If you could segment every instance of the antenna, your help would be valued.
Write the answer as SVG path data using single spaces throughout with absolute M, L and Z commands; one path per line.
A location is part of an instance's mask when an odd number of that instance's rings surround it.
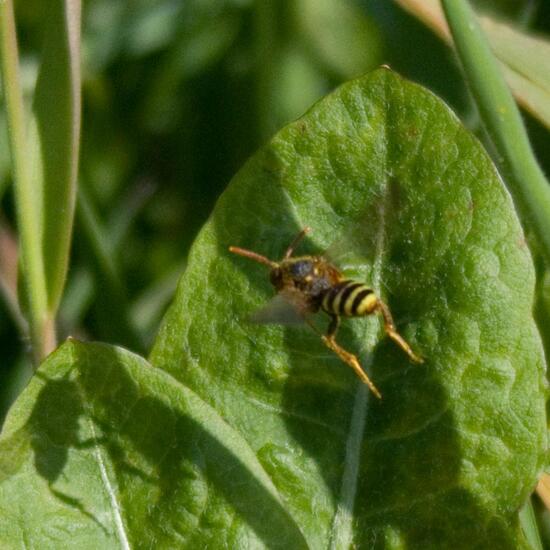
M 229 251 L 236 254 L 249 258 L 257 262 L 268 266 L 273 269 L 278 267 L 279 264 L 255 252 L 244 249 L 238 247 L 230 246 Z
M 299 243 L 311 230 L 311 228 L 306 226 L 303 230 L 298 233 L 298 234 L 293 240 L 286 251 L 284 256 L 283 259 L 287 259 L 291 257 L 295 249 Z

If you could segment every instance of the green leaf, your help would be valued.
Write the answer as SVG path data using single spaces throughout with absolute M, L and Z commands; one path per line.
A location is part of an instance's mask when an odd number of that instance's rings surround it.
M 293 7 L 297 20 L 297 33 L 314 56 L 333 73 L 345 78 L 350 78 L 363 73 L 379 64 L 381 60 L 381 44 L 382 40 L 377 26 L 366 16 L 364 11 L 352 2 L 337 0 L 298 0 Z
M 489 40 L 494 53 L 499 60 L 507 82 L 519 103 L 550 130 L 550 41 L 542 36 L 524 32 L 507 24 L 488 17 L 481 17 L 480 23 Z
M 0 548 L 26 546 L 41 548 L 216 547 L 241 548 L 528 548 L 517 517 L 542 468 L 546 449 L 545 390 L 541 345 L 531 317 L 534 277 L 531 259 L 509 197 L 481 146 L 434 95 L 384 69 L 345 85 L 285 129 L 248 162 L 229 187 L 194 246 L 174 303 L 167 315 L 152 354 L 153 365 L 121 348 L 70 341 L 48 358 L 10 412 L 0 442 Z M 352 275 L 370 282 L 391 307 L 401 333 L 427 361 L 415 366 L 384 335 L 377 319 L 346 320 L 339 336 L 343 345 L 358 354 L 384 396 L 379 402 L 308 328 L 248 325 L 245 317 L 273 295 L 264 267 L 227 253 L 227 245 L 240 245 L 278 259 L 295 233 L 307 223 L 314 231 L 300 250 L 318 253 L 335 240 L 347 242 L 346 250 L 363 254 Z
M 488 17 L 482 17 L 482 25 L 484 30 L 491 38 L 491 44 L 498 57 L 512 69 L 527 78 L 550 94 L 550 41 L 541 36 L 532 35 L 522 32 L 507 24 L 492 19 Z
M 80 131 L 80 0 L 49 0 L 44 7 L 44 42 L 41 65 L 33 101 L 33 117 L 30 133 L 30 144 L 33 155 L 31 162 L 35 188 L 35 200 L 41 201 L 40 207 L 42 218 L 42 250 L 47 288 L 49 311 L 54 314 L 61 298 L 67 271 L 75 203 Z
M 301 118 L 281 131 L 238 172 L 194 245 L 175 300 L 164 321 L 150 360 L 191 388 L 248 441 L 312 548 L 435 548 L 519 548 L 527 545 L 518 525 L 518 510 L 530 493 L 543 466 L 546 445 L 544 362 L 541 345 L 531 314 L 534 280 L 532 261 L 509 196 L 483 148 L 438 98 L 384 69 L 340 87 Z M 338 338 L 347 349 L 357 353 L 384 397 L 380 402 L 368 393 L 351 370 L 324 348 L 317 334 L 307 328 L 251 325 L 245 318 L 274 295 L 264 266 L 228 253 L 228 245 L 243 246 L 277 260 L 293 237 L 306 224 L 314 229 L 301 248 L 302 253 L 320 252 L 342 236 L 354 250 L 365 240 L 355 227 L 371 234 L 376 246 L 374 258 L 365 248 L 362 268 L 353 275 L 372 284 L 393 311 L 400 332 L 427 361 L 416 366 L 384 336 L 378 319 L 346 320 Z
M 8 416 L 0 444 L 0 545 L 3 549 L 20 548 L 23 540 L 26 546 L 44 549 L 73 548 L 241 548 L 245 547 L 306 548 L 303 536 L 285 508 L 272 483 L 245 440 L 193 392 L 159 369 L 154 369 L 143 359 L 117 347 L 69 341 L 47 359 Z

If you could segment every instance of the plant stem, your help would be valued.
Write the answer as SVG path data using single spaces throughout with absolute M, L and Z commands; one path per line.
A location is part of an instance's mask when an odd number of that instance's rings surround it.
M 518 109 L 506 84 L 488 43 L 479 26 L 474 13 L 466 0 L 441 0 L 452 33 L 458 55 L 461 61 L 483 121 L 491 139 L 496 147 L 504 178 L 526 225 L 533 229 L 548 262 L 550 262 L 550 186 L 537 163 Z
M 544 550 L 538 529 L 537 523 L 531 499 L 529 499 L 519 512 L 520 522 L 522 529 L 533 550 Z
M 30 157 L 26 135 L 27 127 L 19 71 L 19 60 L 12 0 L 2 0 L 0 4 L 0 60 L 8 125 L 10 146 L 15 186 L 15 198 L 20 241 L 21 256 L 28 303 L 28 317 L 35 365 L 55 346 L 55 333 L 53 320 L 48 319 L 47 296 L 44 267 L 41 245 L 41 214 L 37 199 L 41 190 L 33 188 L 28 162 Z

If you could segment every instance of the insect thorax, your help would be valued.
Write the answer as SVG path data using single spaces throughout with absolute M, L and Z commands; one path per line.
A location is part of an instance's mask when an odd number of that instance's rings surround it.
M 272 270 L 271 275 L 271 281 L 277 290 L 293 288 L 305 294 L 314 300 L 319 298 L 329 289 L 341 280 L 341 274 L 334 266 L 321 257 L 317 256 L 305 256 L 283 260 L 278 268 Z

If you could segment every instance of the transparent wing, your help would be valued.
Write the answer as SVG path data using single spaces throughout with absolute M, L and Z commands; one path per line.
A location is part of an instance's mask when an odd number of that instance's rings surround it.
M 361 224 L 353 224 L 353 226 L 348 226 L 344 232 L 336 239 L 329 246 L 322 254 L 322 256 L 343 270 L 349 270 L 360 269 L 371 266 L 376 256 L 377 243 L 376 236 Z
M 364 205 L 358 208 L 357 212 L 344 227 L 323 255 L 343 271 L 349 278 L 357 278 L 372 285 L 374 276 L 373 269 L 377 263 L 384 266 L 384 271 L 393 270 L 392 266 L 383 262 L 383 258 L 392 252 L 396 232 L 401 225 L 400 221 L 406 198 L 406 194 L 398 178 L 388 173 L 384 182 L 378 189 L 371 194 Z M 386 283 L 383 277 L 378 284 L 383 287 Z
M 308 304 L 302 293 L 289 289 L 280 292 L 275 296 L 263 307 L 250 315 L 249 321 L 258 324 L 283 324 L 287 325 L 300 324 L 305 323 L 305 318 L 309 311 Z
M 365 209 L 357 219 L 349 223 L 325 251 L 321 255 L 344 271 L 370 272 L 378 251 L 383 241 L 385 228 L 384 227 L 382 206 L 378 203 Z

